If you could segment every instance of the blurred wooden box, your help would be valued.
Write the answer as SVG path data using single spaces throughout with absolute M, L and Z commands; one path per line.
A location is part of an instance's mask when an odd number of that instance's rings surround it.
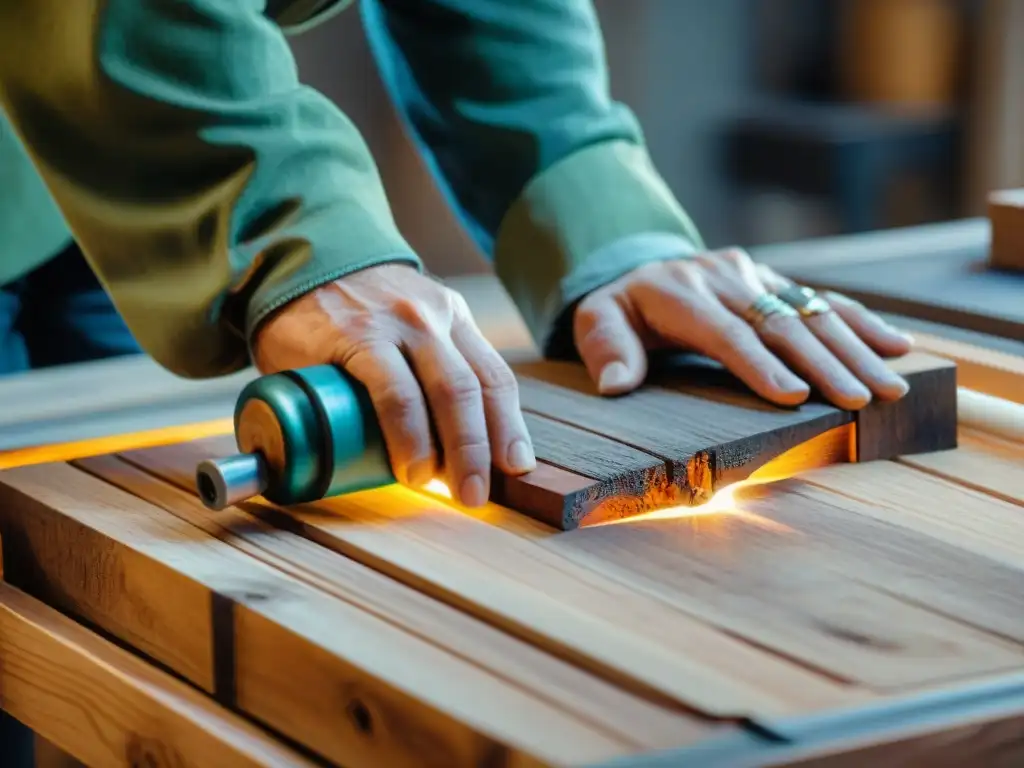
M 1024 271 L 1024 188 L 992 192 L 988 198 L 988 215 L 991 227 L 991 243 L 989 255 L 989 266 L 998 269 Z

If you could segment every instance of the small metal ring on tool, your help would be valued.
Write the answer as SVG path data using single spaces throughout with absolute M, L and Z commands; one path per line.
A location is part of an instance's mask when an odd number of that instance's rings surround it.
M 831 305 L 817 294 L 814 290 L 808 287 L 791 284 L 777 292 L 778 297 L 795 309 L 801 316 L 806 318 L 823 314 L 833 311 Z
M 798 317 L 797 310 L 774 294 L 764 293 L 753 302 L 744 314 L 744 319 L 756 329 L 770 317 L 777 315 L 785 317 Z

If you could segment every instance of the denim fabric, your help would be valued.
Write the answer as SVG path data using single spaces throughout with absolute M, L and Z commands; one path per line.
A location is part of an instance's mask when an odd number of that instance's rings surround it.
M 0 375 L 56 365 L 87 361 L 140 352 L 140 348 L 76 245 L 71 244 L 49 261 L 16 281 L 0 287 Z

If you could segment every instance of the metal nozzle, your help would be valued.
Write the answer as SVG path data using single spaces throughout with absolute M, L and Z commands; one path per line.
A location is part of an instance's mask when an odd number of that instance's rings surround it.
M 205 506 L 213 510 L 219 511 L 231 505 L 261 494 L 266 490 L 268 483 L 266 467 L 262 458 L 257 454 L 239 454 L 218 460 L 207 460 L 200 463 L 196 471 L 196 482 L 199 495 Z

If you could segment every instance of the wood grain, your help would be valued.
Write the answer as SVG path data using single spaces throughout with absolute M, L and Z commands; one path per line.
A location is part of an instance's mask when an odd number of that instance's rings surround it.
M 424 761 L 438 765 L 473 765 L 502 759 L 514 765 L 539 763 L 572 764 L 628 753 L 628 745 L 490 673 L 382 619 L 259 562 L 183 520 L 70 466 L 60 464 L 10 469 L 0 476 L 0 526 L 6 579 L 61 611 L 85 619 L 190 679 L 200 687 L 328 759 L 347 766 L 422 765 Z M 288 662 L 268 665 L 268 658 Z
M 956 446 L 956 367 L 954 362 L 917 352 L 888 364 L 911 383 L 911 391 L 898 402 L 872 404 L 855 414 L 813 401 L 793 410 L 775 407 L 753 395 L 719 367 L 686 361 L 665 365 L 653 372 L 648 385 L 619 399 L 598 396 L 583 366 L 568 363 L 535 362 L 516 365 L 521 401 L 540 461 L 574 476 L 542 470 L 542 476 L 497 479 L 493 500 L 534 516 L 561 530 L 623 518 L 670 506 L 703 504 L 721 487 L 745 479 L 775 458 L 831 430 L 856 421 L 854 457 L 868 461 Z M 545 486 L 566 488 L 574 499 L 558 505 L 555 492 L 542 499 L 537 489 Z M 520 481 L 530 483 L 529 493 L 518 488 Z M 601 482 L 586 484 L 582 476 Z
M 775 525 L 764 517 L 731 510 L 715 514 L 632 520 L 625 523 L 554 534 L 510 512 L 491 508 L 480 521 L 460 512 L 444 510 L 405 491 L 408 500 L 400 505 L 391 493 L 350 496 L 316 506 L 332 512 L 330 517 L 290 509 L 285 514 L 302 525 L 303 534 L 447 599 L 518 633 L 537 627 L 540 614 L 510 610 L 494 591 L 481 589 L 476 582 L 495 583 L 500 563 L 503 572 L 524 574 L 518 580 L 546 584 L 546 591 L 566 605 L 582 606 L 585 594 L 566 589 L 567 574 L 593 573 L 617 583 L 617 602 L 623 614 L 652 600 L 838 679 L 886 689 L 1004 668 L 1024 661 L 1016 647 L 894 595 L 876 583 L 861 584 L 830 565 L 831 547 L 810 545 L 800 525 Z M 189 488 L 187 449 L 144 451 L 129 457 L 156 473 Z M 467 558 L 489 575 L 459 578 L 453 564 Z M 572 635 L 576 650 L 600 653 L 592 639 L 585 647 L 566 620 L 560 630 Z M 669 632 L 664 606 L 661 619 L 633 619 L 658 622 L 659 635 Z M 546 642 L 560 639 L 549 626 Z
M 477 512 L 465 512 L 404 488 L 392 488 L 353 494 L 301 508 L 278 510 L 261 503 L 246 508 L 283 526 L 282 517 L 302 536 L 350 557 L 474 615 L 632 691 L 671 700 L 707 714 L 725 718 L 821 709 L 860 699 L 861 694 L 776 655 L 762 651 L 595 569 L 575 564 L 537 544 L 536 540 L 562 535 L 520 514 L 493 505 Z M 214 446 L 207 442 L 124 454 L 128 461 L 195 494 L 191 469 L 200 455 L 216 454 Z
M 81 460 L 76 466 L 179 517 L 252 557 L 392 623 L 479 666 L 642 750 L 662 749 L 694 741 L 712 731 L 711 726 L 624 692 L 488 625 L 285 529 L 275 528 L 241 509 L 230 508 L 213 517 L 195 496 L 162 481 L 114 456 Z
M 957 365 L 957 381 L 959 386 L 1018 403 L 1024 403 L 1024 356 L 988 349 L 981 346 L 928 333 L 914 332 L 914 349 L 954 361 Z
M 268 768 L 314 765 L 263 732 L 214 703 L 209 697 L 105 640 L 13 587 L 0 583 L 0 687 L 4 709 L 89 768 L 119 768 L 126 765 L 163 765 L 187 768 L 261 766 Z

